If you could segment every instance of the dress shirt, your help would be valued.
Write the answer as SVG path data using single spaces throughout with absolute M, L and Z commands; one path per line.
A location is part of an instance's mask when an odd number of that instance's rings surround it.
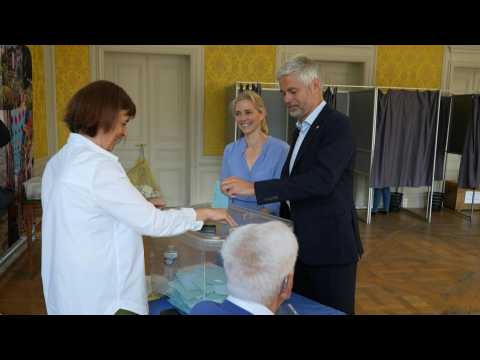
M 143 242 L 142 235 L 157 236 L 173 236 L 189 230 L 199 230 L 204 223 L 196 220 L 196 214 L 193 209 L 159 210 L 149 203 L 132 184 L 116 156 L 82 135 L 71 133 L 67 143 L 47 164 L 42 179 L 42 258 L 41 269 L 44 295 L 48 314 L 113 314 L 120 308 L 139 314 L 148 314 Z
M 296 141 L 292 154 L 289 165 L 289 175 L 291 172 L 294 164 L 299 150 L 303 141 L 307 134 L 311 126 L 315 120 L 326 104 L 326 102 L 322 101 L 307 117 L 304 121 L 295 123 L 299 131 L 299 135 Z

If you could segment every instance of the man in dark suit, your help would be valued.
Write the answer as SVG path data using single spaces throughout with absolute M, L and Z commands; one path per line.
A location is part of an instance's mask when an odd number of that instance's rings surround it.
M 258 204 L 262 204 L 281 201 L 283 206 L 283 214 L 288 213 L 294 223 L 295 233 L 299 242 L 299 255 L 295 267 L 294 292 L 350 314 L 354 314 L 356 275 L 357 263 L 363 251 L 359 235 L 357 219 L 353 197 L 353 173 L 355 150 L 350 121 L 348 117 L 328 106 L 324 100 L 317 66 L 313 61 L 305 57 L 295 57 L 280 68 L 277 75 L 280 85 L 282 95 L 291 116 L 297 119 L 297 129 L 280 179 L 250 183 L 235 177 L 225 179 L 222 183 L 222 191 L 229 196 L 256 196 Z

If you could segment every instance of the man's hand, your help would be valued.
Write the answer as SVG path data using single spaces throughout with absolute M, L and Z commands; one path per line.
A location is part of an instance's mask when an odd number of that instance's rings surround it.
M 223 180 L 221 184 L 221 189 L 224 194 L 230 197 L 236 197 L 237 195 L 244 196 L 254 196 L 255 194 L 254 184 L 241 179 L 236 177 L 230 177 Z
M 202 221 L 217 221 L 226 222 L 233 227 L 238 225 L 230 215 L 226 209 L 201 208 L 197 208 L 199 209 L 195 209 L 197 216 L 197 220 Z

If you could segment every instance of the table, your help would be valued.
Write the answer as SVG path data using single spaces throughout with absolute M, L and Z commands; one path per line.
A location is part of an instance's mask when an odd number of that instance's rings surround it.
M 34 217 L 36 212 L 41 213 L 42 209 L 41 204 L 41 200 L 31 199 L 27 199 L 24 194 L 22 198 L 22 212 L 27 240 L 27 252 L 29 264 L 29 268 L 30 276 L 34 277 L 33 259 L 32 247 L 33 248 L 32 234 L 35 230 Z
M 471 203 L 465 203 L 465 196 L 467 191 L 473 192 L 472 189 L 459 188 L 457 182 L 447 180 L 445 183 L 445 202 L 444 200 L 445 207 L 455 210 L 459 211 L 464 210 L 471 210 L 472 206 Z M 474 199 L 473 210 L 480 210 L 480 204 L 476 203 Z M 474 190 L 477 195 L 474 197 L 477 198 L 480 191 L 478 188 Z
M 312 300 L 295 293 L 292 293 L 290 299 L 284 302 L 281 307 L 279 314 L 284 315 L 291 315 L 291 313 L 288 309 L 288 304 L 292 305 L 299 315 L 345 315 L 343 312 L 327 306 L 318 303 Z M 162 311 L 175 309 L 175 307 L 168 302 L 168 297 L 165 296 L 157 300 L 149 301 L 149 315 L 159 315 Z

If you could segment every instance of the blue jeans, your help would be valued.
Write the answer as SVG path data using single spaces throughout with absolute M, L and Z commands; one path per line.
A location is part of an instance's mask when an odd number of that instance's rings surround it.
M 378 207 L 380 202 L 380 199 L 383 195 L 383 204 L 385 212 L 389 212 L 390 202 L 390 187 L 386 187 L 382 188 L 375 188 L 374 191 L 374 195 L 372 212 L 375 213 L 378 211 Z

